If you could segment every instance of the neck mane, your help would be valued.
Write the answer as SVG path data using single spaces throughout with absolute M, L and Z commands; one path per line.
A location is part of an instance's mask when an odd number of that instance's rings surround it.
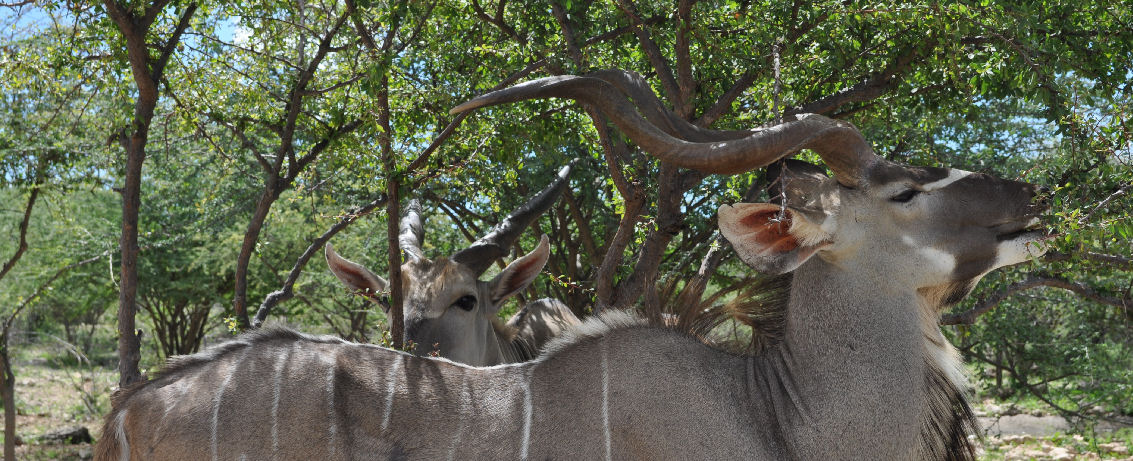
M 499 363 L 512 363 L 528 361 L 534 358 L 538 352 L 528 341 L 518 335 L 519 329 L 496 317 L 491 317 L 491 324 L 492 329 L 489 335 L 494 341 L 501 359 Z

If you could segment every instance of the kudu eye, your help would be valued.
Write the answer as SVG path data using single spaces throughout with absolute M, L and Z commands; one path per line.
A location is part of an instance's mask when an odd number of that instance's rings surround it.
M 890 198 L 891 202 L 892 201 L 900 203 L 904 203 L 908 202 L 921 192 L 921 191 L 914 189 L 910 189 Z
M 470 311 L 474 309 L 476 305 L 477 301 L 475 297 L 470 295 L 467 295 L 460 298 L 452 304 L 466 311 Z

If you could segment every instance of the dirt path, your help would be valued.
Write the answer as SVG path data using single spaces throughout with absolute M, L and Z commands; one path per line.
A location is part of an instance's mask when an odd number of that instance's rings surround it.
M 1008 415 L 985 415 L 978 418 L 985 436 L 980 458 L 991 460 L 1030 460 L 1053 461 L 1086 460 L 1112 460 L 1133 461 L 1127 442 L 1117 439 L 1106 441 L 1105 434 L 1110 434 L 1126 426 L 1105 422 L 1098 423 L 1094 428 L 1099 437 L 1098 441 L 1091 443 L 1079 434 L 1067 435 L 1073 428 L 1065 418 L 1053 415 L 1016 414 Z
M 1027 414 L 1018 414 L 1016 415 L 978 418 L 981 426 L 986 435 L 999 437 L 1007 435 L 1030 435 L 1039 437 L 1050 436 L 1069 431 L 1071 427 L 1067 420 L 1059 416 L 1048 415 L 1042 416 L 1035 416 Z

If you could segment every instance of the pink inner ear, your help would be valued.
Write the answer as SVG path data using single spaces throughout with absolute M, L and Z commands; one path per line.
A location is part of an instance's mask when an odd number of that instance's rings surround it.
M 363 295 L 372 299 L 378 299 L 371 281 L 364 272 L 360 269 L 344 263 L 336 268 L 342 276 L 347 279 L 346 284 L 350 286 L 356 293 Z
M 789 212 L 785 213 L 782 220 L 775 221 L 779 214 L 779 210 L 771 209 L 763 209 L 750 214 L 739 220 L 739 223 L 751 233 L 745 239 L 768 250 L 776 252 L 788 252 L 797 248 L 799 244 L 796 238 L 789 233 L 791 225 L 791 216 Z
M 533 258 L 533 259 L 519 263 L 512 272 L 512 276 L 505 281 L 507 292 L 511 292 L 521 288 L 519 285 L 533 277 L 532 271 L 539 261 L 537 258 Z
M 358 289 L 366 288 L 368 284 L 366 278 L 362 272 L 356 268 L 349 265 L 342 265 L 337 268 L 340 273 L 348 279 L 348 284 Z

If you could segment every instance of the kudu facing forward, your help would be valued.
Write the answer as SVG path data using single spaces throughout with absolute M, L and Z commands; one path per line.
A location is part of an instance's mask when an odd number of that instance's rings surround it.
M 1043 207 L 1033 204 L 1034 186 L 956 170 L 902 166 L 878 158 L 852 125 L 814 115 L 746 135 L 694 129 L 639 95 L 650 92 L 635 75 L 607 72 L 591 77 L 564 77 L 535 81 L 476 100 L 461 109 L 527 97 L 569 96 L 598 107 L 639 144 L 663 159 L 712 172 L 754 169 L 805 147 L 819 153 L 836 175 L 829 179 L 816 168 L 793 162 L 782 174 L 787 205 L 743 204 L 720 208 L 719 226 L 744 261 L 763 271 L 794 271 L 782 340 L 754 355 L 735 355 L 710 347 L 693 338 L 613 311 L 591 320 L 552 343 L 541 357 L 521 364 L 476 368 L 286 331 L 260 332 L 194 356 L 175 359 L 161 377 L 117 396 L 97 451 L 99 459 L 645 459 L 878 459 L 893 460 L 973 458 L 969 433 L 974 422 L 963 396 L 964 380 L 955 350 L 944 340 L 936 324 L 941 308 L 962 298 L 981 276 L 998 267 L 1018 263 L 1042 251 L 1029 245 L 1043 239 L 1043 232 L 1027 230 Z M 642 119 L 626 99 L 627 94 L 647 117 L 662 116 L 654 125 Z
M 506 255 L 510 246 L 530 224 L 553 205 L 567 186 L 571 166 L 562 167 L 554 181 L 472 245 L 449 258 L 427 259 L 422 252 L 423 224 L 418 203 L 411 202 L 403 219 L 399 239 L 401 248 L 408 258 L 401 270 L 404 294 L 405 339 L 415 344 L 414 354 L 425 355 L 435 352 L 442 357 L 473 366 L 484 366 L 528 360 L 554 336 L 580 322 L 568 307 L 554 299 L 542 299 L 527 304 L 505 324 L 497 315 L 505 300 L 527 287 L 543 269 L 549 257 L 548 239 L 544 235 L 535 249 L 512 262 L 490 281 L 481 281 L 477 278 L 497 259 Z M 325 252 L 329 268 L 348 288 L 374 299 L 388 309 L 378 295 L 387 290 L 388 282 L 357 263 L 344 259 L 328 244 Z

